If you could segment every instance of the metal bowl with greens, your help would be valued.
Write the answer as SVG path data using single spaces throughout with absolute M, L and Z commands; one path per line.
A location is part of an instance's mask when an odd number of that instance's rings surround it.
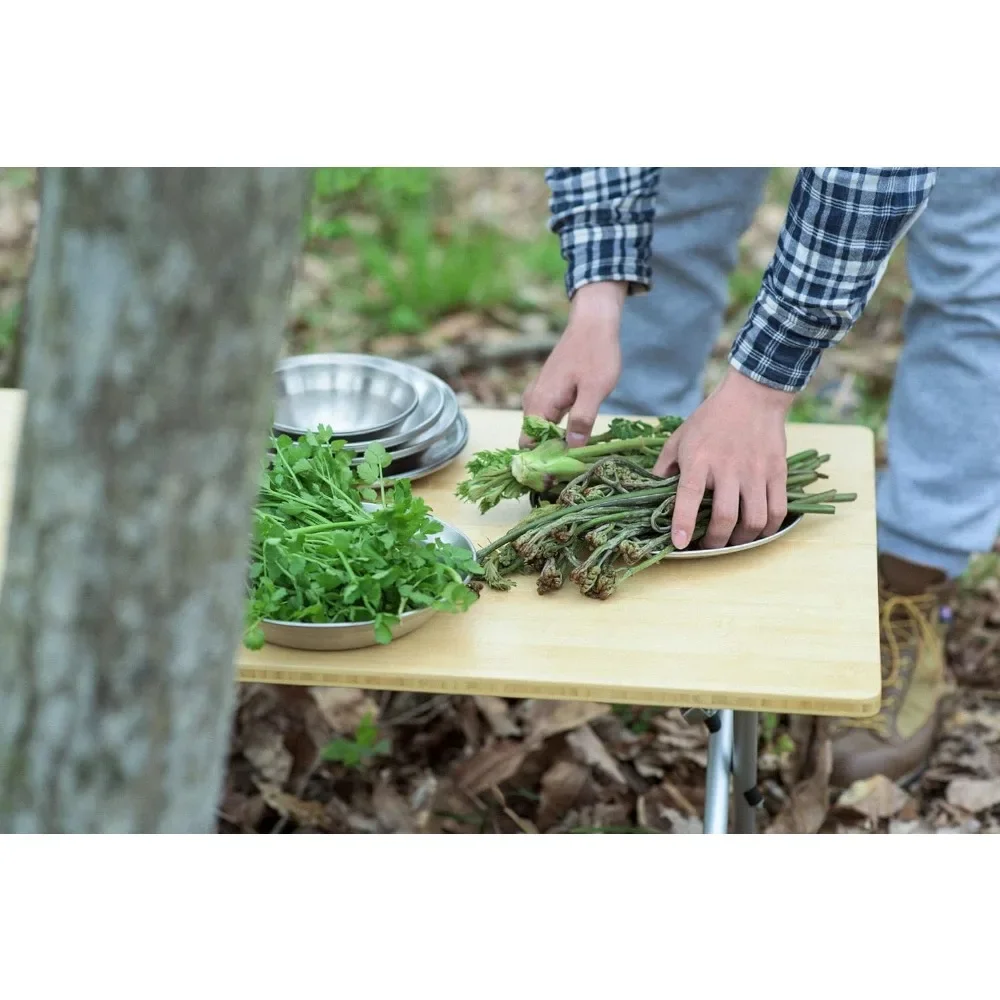
M 400 479 L 388 487 L 382 480 L 389 456 L 378 443 L 367 447 L 361 464 L 351 467 L 354 454 L 343 441 L 334 441 L 328 427 L 294 440 L 284 435 L 272 439 L 254 514 L 245 645 L 254 650 L 270 640 L 311 649 L 353 648 L 373 642 L 383 644 L 413 629 L 408 616 L 421 611 L 464 612 L 478 597 L 469 582 L 482 574 L 469 541 L 435 519 L 425 501 L 413 495 L 409 481 Z M 353 639 L 325 628 L 326 638 L 317 637 L 315 630 L 278 628 L 290 625 L 335 626 L 362 625 L 370 640 L 356 632 Z

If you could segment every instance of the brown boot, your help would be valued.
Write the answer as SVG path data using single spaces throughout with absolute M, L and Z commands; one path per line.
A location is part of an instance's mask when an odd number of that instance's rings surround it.
M 887 554 L 879 558 L 882 653 L 882 703 L 879 715 L 868 719 L 841 719 L 834 724 L 832 785 L 843 788 L 858 780 L 881 774 L 895 781 L 907 781 L 923 770 L 936 736 L 941 698 L 944 692 L 944 629 L 941 623 L 942 593 L 945 577 L 937 570 L 908 563 Z

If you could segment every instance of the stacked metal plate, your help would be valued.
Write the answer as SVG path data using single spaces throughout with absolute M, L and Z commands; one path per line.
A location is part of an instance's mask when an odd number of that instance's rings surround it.
M 276 383 L 273 427 L 276 434 L 303 435 L 323 425 L 332 428 L 335 438 L 347 441 L 350 448 L 360 454 L 372 443 L 381 443 L 392 459 L 386 471 L 386 479 L 420 479 L 446 466 L 460 454 L 468 441 L 468 423 L 451 388 L 433 374 L 404 362 L 376 356 L 337 353 L 300 355 L 282 359 L 275 371 Z

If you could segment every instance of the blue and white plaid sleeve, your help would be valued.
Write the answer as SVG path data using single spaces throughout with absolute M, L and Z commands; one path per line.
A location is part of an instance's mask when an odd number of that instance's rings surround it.
M 890 255 L 925 206 L 937 176 L 933 168 L 806 168 L 799 171 L 777 248 L 765 275 L 758 295 L 730 353 L 730 364 L 744 375 L 772 387 L 792 392 L 802 389 L 813 375 L 824 349 L 840 341 L 861 314 L 884 273 Z
M 583 284 L 601 281 L 627 281 L 629 294 L 647 291 L 651 282 L 650 251 L 659 168 L 613 167 L 550 168 L 544 173 L 550 189 L 550 229 L 559 236 L 562 255 L 567 264 L 565 283 L 570 299 Z

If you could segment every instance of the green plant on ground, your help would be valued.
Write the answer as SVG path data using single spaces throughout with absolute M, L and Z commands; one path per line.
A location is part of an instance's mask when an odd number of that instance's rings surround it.
M 353 738 L 336 738 L 323 749 L 323 759 L 340 763 L 350 769 L 358 769 L 375 757 L 388 755 L 391 751 L 391 742 L 386 738 L 379 738 L 378 731 L 370 712 L 361 721 L 358 725 Z
M 614 705 L 612 709 L 614 714 L 624 726 L 637 736 L 649 731 L 653 719 L 659 710 L 653 707 L 646 706 Z
M 439 171 L 429 168 L 320 168 L 315 172 L 314 189 L 305 225 L 307 247 L 316 254 L 332 254 L 335 245 L 357 258 L 359 270 L 348 291 L 357 313 L 368 318 L 378 330 L 388 333 L 415 333 L 447 314 L 465 310 L 488 310 L 500 307 L 527 308 L 520 291 L 530 281 L 560 282 L 564 267 L 556 237 L 546 232 L 540 219 L 538 239 L 517 240 L 488 224 L 456 221 L 449 209 L 447 188 Z

